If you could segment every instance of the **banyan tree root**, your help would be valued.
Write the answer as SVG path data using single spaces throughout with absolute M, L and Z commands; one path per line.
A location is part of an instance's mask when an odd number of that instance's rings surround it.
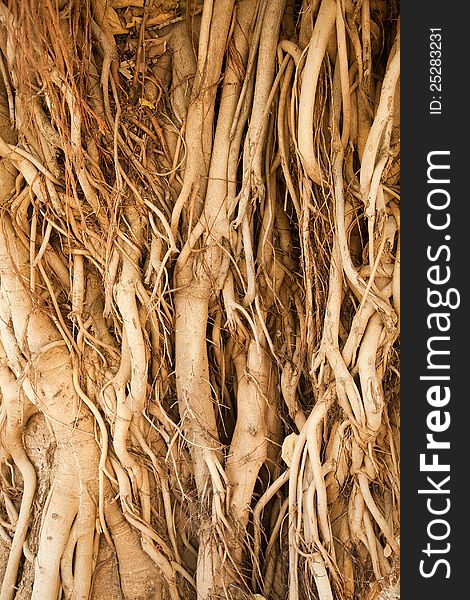
M 399 14 L 396 0 L 257 0 L 151 1 L 1 0 L 0 7 L 0 545 L 8 557 L 0 562 L 1 600 L 39 599 L 264 599 L 372 600 L 397 582 L 399 553 L 398 368 L 400 227 L 399 158 Z M 43 506 L 36 502 L 41 485 L 24 442 L 33 414 L 42 414 L 54 443 L 50 488 Z M 29 593 L 25 581 L 32 570 L 35 580 Z

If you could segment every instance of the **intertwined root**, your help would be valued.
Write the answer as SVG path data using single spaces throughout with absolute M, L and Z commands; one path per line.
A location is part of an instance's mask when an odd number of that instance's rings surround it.
M 396 579 L 399 553 L 397 359 L 399 320 L 399 19 L 395 0 L 325 0 L 299 3 L 288 0 L 225 0 L 189 2 L 7 0 L 0 2 L 0 350 L 1 445 L 0 543 L 8 556 L 2 567 L 1 600 L 12 600 L 25 580 L 27 561 L 34 565 L 33 599 L 258 598 L 373 600 Z M 55 444 L 53 479 L 44 507 L 35 503 L 42 485 L 23 440 L 33 413 L 44 417 Z

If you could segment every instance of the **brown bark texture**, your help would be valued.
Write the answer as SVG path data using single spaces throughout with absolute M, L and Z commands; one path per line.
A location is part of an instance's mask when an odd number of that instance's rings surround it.
M 393 0 L 0 0 L 0 600 L 374 600 L 397 589 L 399 557 L 399 344 L 400 290 L 399 92 L 400 40 L 399 6 Z

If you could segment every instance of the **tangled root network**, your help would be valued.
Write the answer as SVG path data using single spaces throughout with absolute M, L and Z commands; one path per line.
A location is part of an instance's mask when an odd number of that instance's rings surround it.
M 0 600 L 374 600 L 396 592 L 399 560 L 399 356 L 400 276 L 399 107 L 400 25 L 398 0 L 0 0 Z

